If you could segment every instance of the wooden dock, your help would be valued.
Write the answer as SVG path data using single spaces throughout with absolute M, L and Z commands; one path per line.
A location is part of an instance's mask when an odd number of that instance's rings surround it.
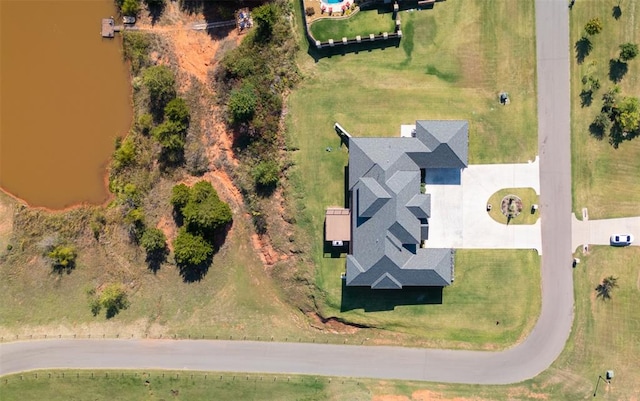
M 116 26 L 113 18 L 103 18 L 101 24 L 101 36 L 104 38 L 114 38 L 116 32 L 120 32 L 125 28 L 122 26 Z

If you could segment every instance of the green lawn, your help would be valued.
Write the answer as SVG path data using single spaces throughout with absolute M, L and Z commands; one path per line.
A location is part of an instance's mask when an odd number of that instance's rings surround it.
M 327 18 L 318 20 L 310 25 L 310 31 L 315 39 L 321 41 L 327 41 L 332 38 L 335 41 L 339 41 L 344 37 L 350 39 L 354 39 L 359 35 L 363 37 L 367 37 L 371 34 L 378 34 L 382 32 L 394 32 L 395 27 L 395 23 L 390 13 L 380 13 L 376 10 L 361 11 L 349 18 L 343 19 L 331 19 Z
M 539 204 L 539 197 L 533 188 L 510 188 L 500 190 L 492 195 L 489 199 L 487 203 L 492 205 L 492 209 L 488 214 L 496 221 L 503 224 L 514 224 L 518 225 L 523 224 L 534 224 L 540 216 L 539 211 L 531 214 L 531 208 L 533 204 Z M 521 199 L 523 208 L 521 213 L 517 216 L 509 221 L 505 215 L 501 212 L 501 205 L 503 198 L 508 195 L 516 195 Z
M 522 288 L 528 294 L 539 294 L 538 258 L 527 252 L 478 252 L 475 259 L 489 267 L 496 260 L 496 271 L 509 268 L 509 273 L 501 278 L 505 291 L 486 292 L 485 278 L 494 274 L 481 270 L 462 252 L 458 252 L 456 283 L 443 292 L 443 305 L 417 305 L 397 307 L 393 312 L 363 312 L 364 307 L 343 311 L 340 274 L 344 269 L 344 259 L 323 258 L 322 240 L 324 209 L 328 206 L 344 204 L 344 170 L 349 156 L 332 127 L 336 120 L 354 136 L 399 136 L 400 124 L 412 124 L 417 119 L 468 119 L 470 124 L 470 163 L 522 162 L 535 159 L 537 144 L 534 20 L 533 3 L 503 0 L 490 2 L 460 1 L 439 3 L 431 10 L 399 13 L 405 34 L 398 48 L 394 47 L 320 59 L 316 62 L 307 56 L 301 56 L 301 66 L 307 78 L 289 97 L 288 122 L 291 146 L 300 149 L 293 154 L 296 166 L 291 172 L 294 184 L 303 196 L 299 203 L 305 212 L 298 224 L 311 235 L 318 286 L 325 296 L 321 307 L 325 316 L 335 316 L 421 337 L 423 342 L 438 345 L 479 348 L 508 346 L 521 337 L 539 311 L 539 304 L 517 296 L 510 305 L 509 326 L 497 331 L 487 323 L 501 319 L 498 309 L 511 286 Z M 508 91 L 513 102 L 507 106 L 500 106 L 497 94 L 503 90 Z M 482 324 L 461 335 L 461 325 L 467 327 L 483 311 Z M 475 309 L 471 304 L 478 299 L 495 306 Z M 459 319 L 445 319 L 454 310 Z M 424 330 L 425 324 L 433 330 Z
M 640 215 L 640 138 L 621 143 L 618 149 L 614 149 L 608 142 L 608 137 L 598 141 L 589 133 L 589 125 L 599 113 L 602 105 L 601 96 L 614 85 L 609 78 L 609 60 L 618 57 L 620 44 L 631 41 L 640 44 L 640 37 L 637 28 L 640 17 L 640 1 L 636 0 L 613 1 L 579 0 L 571 12 L 571 44 L 575 45 L 582 35 L 585 23 L 591 18 L 599 17 L 603 25 L 602 33 L 591 38 L 593 50 L 582 62 L 578 63 L 575 49 L 572 54 L 571 70 L 572 122 L 573 209 L 580 217 L 583 206 L 588 208 L 590 218 L 620 217 L 636 215 Z M 628 71 L 619 84 L 622 96 L 640 96 L 640 58 L 628 62 Z M 601 88 L 594 93 L 592 105 L 582 107 L 580 93 L 583 87 L 581 80 L 586 74 L 591 74 L 600 80 Z M 612 7 L 620 3 L 621 14 L 618 20 L 613 17 Z

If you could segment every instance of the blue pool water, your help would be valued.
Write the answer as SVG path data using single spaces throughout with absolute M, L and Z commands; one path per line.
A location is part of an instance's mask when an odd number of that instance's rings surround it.
M 343 1 L 341 0 L 324 0 L 322 1 L 328 4 L 335 4 L 340 3 Z

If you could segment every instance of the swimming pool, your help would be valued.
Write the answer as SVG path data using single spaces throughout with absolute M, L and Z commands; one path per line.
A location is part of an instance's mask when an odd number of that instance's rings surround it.
M 338 4 L 342 2 L 343 1 L 345 0 L 321 0 L 325 3 L 334 5 L 332 4 Z

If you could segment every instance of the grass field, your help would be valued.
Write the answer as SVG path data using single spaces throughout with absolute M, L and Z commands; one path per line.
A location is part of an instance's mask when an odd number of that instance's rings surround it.
M 504 386 L 452 385 L 442 384 L 315 377 L 290 375 L 247 375 L 242 373 L 166 372 L 115 372 L 95 371 L 93 379 L 89 371 L 65 371 L 65 378 L 61 377 L 62 371 L 42 371 L 25 373 L 22 381 L 19 375 L 3 377 L 0 383 L 0 392 L 3 400 L 45 399 L 49 400 L 86 399 L 88 394 L 95 400 L 160 400 L 165 399 L 188 400 L 231 399 L 254 400 L 390 400 L 397 401 L 440 400 L 473 401 L 494 400 L 579 400 L 592 399 L 598 375 L 604 375 L 606 370 L 613 370 L 616 374 L 610 385 L 600 382 L 597 395 L 598 400 L 637 400 L 640 396 L 640 344 L 637 340 L 640 329 L 640 309 L 635 306 L 640 295 L 640 248 L 592 247 L 589 255 L 581 255 L 582 263 L 574 270 L 575 306 L 575 318 L 572 333 L 565 349 L 558 360 L 546 371 L 537 377 L 519 384 Z M 605 301 L 596 297 L 595 287 L 604 277 L 611 275 L 617 277 L 619 287 L 614 289 L 611 300 Z
M 458 252 L 456 283 L 442 293 L 442 305 L 416 305 L 397 307 L 395 311 L 363 312 L 365 307 L 343 307 L 340 274 L 344 269 L 344 259 L 323 258 L 322 240 L 324 207 L 344 204 L 344 170 L 349 156 L 332 127 L 336 120 L 354 136 L 398 136 L 401 124 L 414 123 L 416 119 L 468 119 L 470 124 L 470 163 L 522 162 L 533 159 L 537 152 L 537 126 L 536 122 L 534 12 L 532 2 L 495 1 L 491 2 L 458 1 L 440 3 L 431 10 L 400 12 L 404 36 L 399 47 L 321 58 L 317 62 L 306 56 L 301 57 L 300 63 L 307 78 L 290 96 L 288 119 L 291 145 L 299 149 L 294 156 L 293 180 L 304 197 L 301 202 L 306 218 L 298 222 L 313 238 L 313 254 L 317 269 L 317 283 L 326 300 L 322 306 L 324 316 L 336 316 L 390 330 L 420 335 L 433 344 L 460 347 L 505 347 L 520 338 L 538 312 L 539 303 L 530 304 L 524 297 L 514 297 L 510 303 L 500 301 L 507 291 L 486 292 L 487 277 L 510 270 L 500 278 L 505 288 L 519 287 L 529 294 L 539 294 L 538 258 L 526 252 L 480 252 L 471 257 L 465 252 Z M 495 321 L 504 313 L 509 314 L 508 333 L 495 329 Z M 500 106 L 497 94 L 503 90 L 508 91 L 513 102 L 507 106 Z M 479 311 L 482 323 L 474 328 L 468 326 Z M 492 307 L 474 309 L 473 301 L 479 299 Z M 490 273 L 483 271 L 475 261 L 483 266 L 496 268 Z M 508 303 L 511 309 L 503 311 L 496 310 Z M 471 330 L 462 335 L 462 325 Z M 452 313 L 460 319 L 446 319 Z M 388 308 L 392 301 L 382 301 Z
M 493 194 L 489 199 L 487 203 L 492 205 L 492 209 L 488 214 L 496 221 L 503 224 L 514 224 L 518 225 L 527 224 L 535 224 L 539 217 L 539 212 L 531 213 L 531 208 L 533 204 L 539 204 L 539 197 L 532 188 L 512 188 L 508 189 L 503 189 Z M 501 211 L 501 202 L 504 197 L 511 194 L 519 197 L 522 201 L 523 210 L 519 215 L 509 221 L 505 215 Z
M 573 209 L 579 217 L 584 206 L 588 208 L 590 218 L 620 217 L 636 215 L 640 215 L 640 139 L 636 139 L 621 143 L 618 149 L 614 149 L 608 142 L 607 136 L 601 140 L 594 138 L 589 131 L 589 125 L 599 113 L 602 105 L 601 96 L 612 87 L 613 83 L 609 78 L 609 60 L 618 57 L 620 44 L 627 42 L 640 43 L 640 32 L 637 27 L 640 16 L 640 0 L 613 1 L 586 0 L 577 2 L 571 13 L 571 44 L 575 45 L 582 35 L 585 23 L 591 18 L 600 17 L 604 28 L 601 33 L 591 38 L 593 49 L 580 64 L 574 49 L 571 66 L 573 197 Z M 628 71 L 619 84 L 622 96 L 640 96 L 640 60 L 636 59 L 628 62 Z M 595 92 L 591 106 L 582 106 L 580 95 L 583 86 L 581 80 L 586 74 L 591 74 L 600 80 L 601 88 Z M 620 4 L 621 15 L 618 20 L 613 17 L 613 7 Z
M 390 13 L 379 13 L 375 9 L 370 11 L 361 11 L 347 19 L 321 19 L 310 25 L 310 30 L 313 36 L 316 40 L 325 41 L 332 39 L 337 42 L 344 38 L 353 39 L 358 35 L 364 37 L 370 34 L 378 34 L 381 32 L 394 32 L 395 23 Z

